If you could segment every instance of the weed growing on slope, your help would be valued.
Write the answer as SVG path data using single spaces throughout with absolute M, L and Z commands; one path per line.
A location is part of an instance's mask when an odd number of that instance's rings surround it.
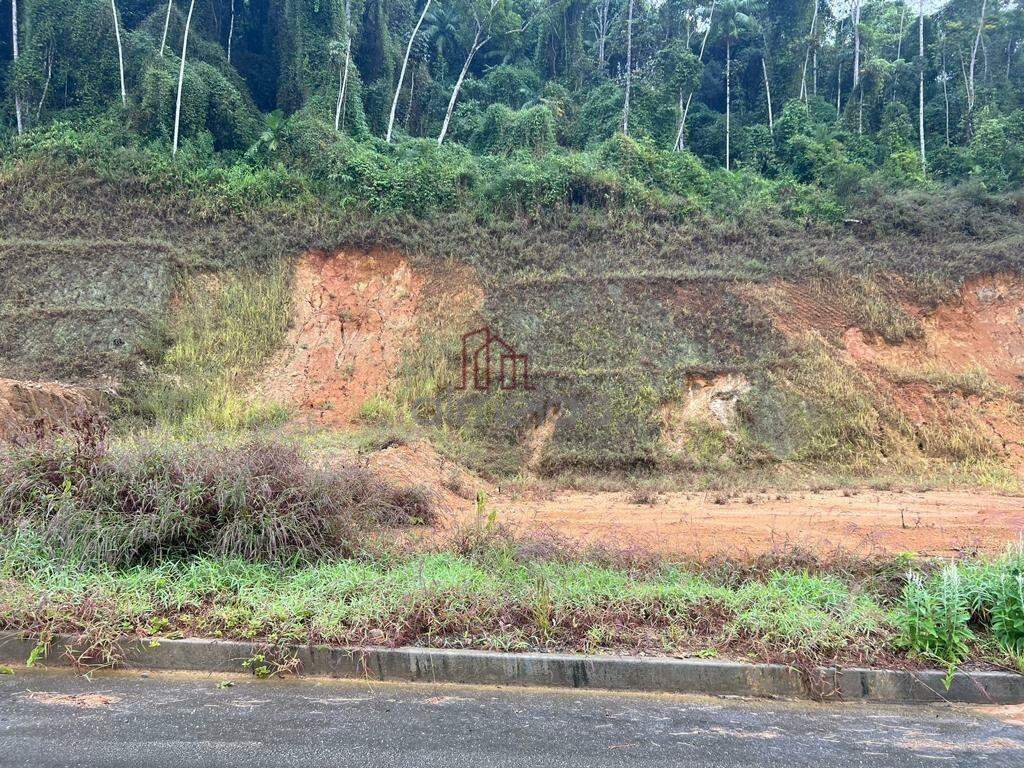
M 396 488 L 359 466 L 332 466 L 329 470 L 309 465 L 294 448 L 255 439 L 237 446 L 213 447 L 199 444 L 126 446 L 110 451 L 103 445 L 60 442 L 16 448 L 0 457 L 0 524 L 12 529 L 24 525 L 39 533 L 51 547 L 93 561 L 122 565 L 206 552 L 255 560 L 309 559 L 337 552 L 351 552 L 368 528 L 429 522 L 433 515 L 429 499 L 416 489 Z
M 232 430 L 279 420 L 284 414 L 281 406 L 256 401 L 246 390 L 251 378 L 281 345 L 291 317 L 290 271 L 284 262 L 279 262 L 260 272 L 248 270 L 190 277 L 181 283 L 172 312 L 153 343 L 154 372 L 142 381 L 134 398 L 136 408 L 149 420 L 188 434 L 200 434 L 212 429 Z

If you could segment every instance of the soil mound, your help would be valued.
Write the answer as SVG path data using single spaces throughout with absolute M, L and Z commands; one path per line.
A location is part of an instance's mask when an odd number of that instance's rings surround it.
M 426 492 L 443 511 L 449 511 L 473 499 L 480 490 L 489 494 L 492 490 L 488 484 L 459 464 L 443 457 L 426 441 L 419 441 L 409 444 L 393 446 L 369 455 L 366 462 L 371 469 L 399 485 L 419 488 Z
M 29 382 L 0 378 L 0 441 L 9 441 L 21 435 L 68 425 L 75 417 L 88 412 L 100 412 L 103 408 L 103 396 L 98 390 L 52 383 Z

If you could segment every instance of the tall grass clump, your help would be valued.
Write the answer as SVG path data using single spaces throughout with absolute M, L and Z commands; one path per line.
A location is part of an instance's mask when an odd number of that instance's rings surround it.
M 102 442 L 59 440 L 51 443 L 17 447 L 0 457 L 0 525 L 8 530 L 27 529 L 39 534 L 52 549 L 89 561 L 123 565 L 204 554 L 237 557 L 253 561 L 311 560 L 330 553 L 351 554 L 365 532 L 377 527 L 430 521 L 431 511 L 427 497 L 415 489 L 396 488 L 364 468 L 352 465 L 323 468 L 308 464 L 294 448 L 257 439 L 226 448 L 200 444 L 140 445 L 110 449 Z
M 187 434 L 215 429 L 231 431 L 277 420 L 283 416 L 282 407 L 256 401 L 246 390 L 250 379 L 282 344 L 291 317 L 290 270 L 282 261 L 259 271 L 255 269 L 189 277 L 180 284 L 173 310 L 154 342 L 152 356 L 156 362 L 154 374 L 146 378 L 136 399 L 141 414 L 149 420 Z

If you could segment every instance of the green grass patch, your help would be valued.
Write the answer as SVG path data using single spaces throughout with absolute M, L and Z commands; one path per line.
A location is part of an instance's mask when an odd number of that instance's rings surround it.
M 0 604 L 0 627 L 45 633 L 102 631 L 143 636 L 214 636 L 271 642 L 308 640 L 336 644 L 368 642 L 509 650 L 627 650 L 663 653 L 721 652 L 751 658 L 872 658 L 894 633 L 885 611 L 869 597 L 857 595 L 840 580 L 797 572 L 773 572 L 732 587 L 679 566 L 651 564 L 639 569 L 586 560 L 536 559 L 497 541 L 465 554 L 450 550 L 420 553 L 378 552 L 355 558 L 325 558 L 308 565 L 269 565 L 222 557 L 168 558 L 155 565 L 118 568 L 93 564 L 70 557 L 56 564 L 39 538 L 25 530 L 0 545 L 0 579 L 5 587 Z
M 134 409 L 148 421 L 186 435 L 200 435 L 212 429 L 230 431 L 279 422 L 287 415 L 283 405 L 259 400 L 251 391 L 252 378 L 282 344 L 291 318 L 290 268 L 281 260 L 260 271 L 250 269 L 192 276 L 181 281 L 170 316 L 158 330 L 152 346 L 155 369 L 141 380 L 132 399 Z

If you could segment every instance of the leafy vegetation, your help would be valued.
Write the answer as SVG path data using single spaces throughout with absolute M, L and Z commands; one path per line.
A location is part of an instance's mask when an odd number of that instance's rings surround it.
M 1024 178 L 1020 7 L 954 0 L 920 17 L 898 0 L 859 0 L 841 8 L 808 0 L 773 5 L 749 0 L 711 4 L 674 0 L 666 4 L 589 0 L 567 11 L 544 0 L 506 0 L 478 8 L 469 0 L 363 3 L 350 0 L 297 4 L 274 0 L 197 0 L 193 10 L 174 0 L 71 1 L 24 0 L 0 39 L 0 85 L 5 95 L 4 129 L 23 152 L 53 126 L 83 126 L 101 115 L 122 125 L 136 143 L 216 166 L 310 187 L 322 195 L 377 211 L 429 212 L 463 207 L 466 189 L 484 210 L 529 211 L 558 204 L 659 209 L 681 216 L 700 208 L 732 213 L 736 199 L 789 216 L 838 220 L 849 206 L 882 192 L 970 180 L 993 191 L 1018 189 Z
M 992 562 L 967 562 L 950 564 L 927 579 L 915 574 L 909 575 L 898 612 L 902 633 L 899 641 L 903 646 L 928 659 L 947 665 L 951 670 L 971 656 L 979 632 L 989 632 L 1001 650 L 1020 663 L 1024 639 L 1024 549 L 1018 546 L 1010 549 L 1003 557 Z

